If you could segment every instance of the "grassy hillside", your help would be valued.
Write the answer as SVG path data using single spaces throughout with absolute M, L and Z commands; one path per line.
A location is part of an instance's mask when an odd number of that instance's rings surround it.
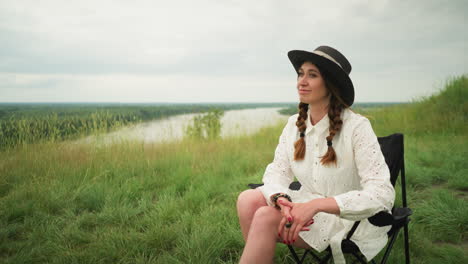
M 374 117 L 374 123 L 378 132 L 383 133 L 391 133 L 394 131 L 401 131 L 406 134 L 414 136 L 435 135 L 461 135 L 466 134 L 468 126 L 468 75 L 457 78 L 453 78 L 449 80 L 444 88 L 437 93 L 410 104 L 399 105 L 382 108 L 367 115 L 372 119 Z
M 444 88 L 434 95 L 419 100 L 407 105 L 388 107 L 364 114 L 370 119 L 377 134 L 382 136 L 397 132 L 405 133 L 405 156 L 407 176 L 409 205 L 414 210 L 414 215 L 410 224 L 410 231 L 413 263 L 468 263 L 468 177 L 468 75 L 449 80 Z
M 203 142 L 191 141 L 154 145 L 131 142 L 105 147 L 71 144 L 67 142 L 53 142 L 21 146 L 0 153 L 0 263 L 237 263 L 243 247 L 235 207 L 237 195 L 251 182 L 260 182 L 266 165 L 271 162 L 283 123 L 275 127 L 267 128 L 252 136 Z M 468 209 L 467 202 L 468 185 L 466 181 L 468 170 L 466 161 L 468 145 L 467 121 L 468 77 L 453 79 L 440 93 L 405 106 L 396 105 L 365 113 L 371 120 L 378 137 L 399 131 L 405 134 L 409 205 L 415 211 L 410 225 L 412 263 L 468 263 L 467 246 Z M 293 263 L 285 245 L 279 245 L 276 257 L 277 263 Z M 389 263 L 402 263 L 401 241 L 398 241 Z

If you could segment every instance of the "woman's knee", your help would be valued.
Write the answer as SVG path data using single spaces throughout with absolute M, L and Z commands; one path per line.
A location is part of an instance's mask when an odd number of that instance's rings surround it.
M 239 194 L 237 202 L 237 206 L 239 209 L 248 207 L 252 207 L 256 208 L 267 205 L 264 197 L 260 190 L 256 189 L 251 189 L 243 191 Z
M 253 219 L 253 221 L 255 224 L 267 226 L 274 225 L 278 225 L 281 219 L 281 214 L 276 208 L 269 206 L 263 206 L 259 208 L 258 208 L 255 213 Z

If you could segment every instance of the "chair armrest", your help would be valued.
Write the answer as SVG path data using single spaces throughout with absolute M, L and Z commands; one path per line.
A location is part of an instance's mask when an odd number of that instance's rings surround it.
M 301 184 L 297 181 L 295 181 L 290 184 L 289 189 L 294 190 L 299 190 L 301 188 Z M 252 189 L 256 189 L 258 187 L 262 186 L 263 184 L 262 184 L 251 183 L 247 185 Z
M 393 211 L 394 224 L 400 224 L 405 223 L 407 218 L 413 214 L 411 213 L 413 213 L 411 209 L 406 207 L 403 207 L 399 208 L 395 208 Z
M 264 184 L 259 184 L 251 183 L 247 185 L 252 189 L 256 189 L 256 188 L 261 186 Z
M 394 221 L 393 215 L 385 211 L 380 211 L 380 212 L 368 218 L 368 221 L 373 225 L 381 227 L 385 226 L 392 225 Z
M 400 208 L 394 208 L 392 214 L 387 213 L 389 212 L 382 211 L 373 216 L 368 218 L 368 221 L 372 224 L 380 227 L 390 225 L 400 224 L 406 221 L 407 218 L 411 215 L 412 215 L 412 211 L 410 208 L 402 207 Z

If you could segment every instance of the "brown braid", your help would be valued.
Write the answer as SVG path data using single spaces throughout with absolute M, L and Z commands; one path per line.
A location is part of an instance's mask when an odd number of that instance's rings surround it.
M 341 129 L 343 122 L 340 116 L 343 109 L 340 105 L 332 102 L 332 100 L 336 100 L 336 98 L 332 96 L 330 100 L 330 105 L 328 110 L 329 122 L 329 136 L 326 137 L 328 147 L 327 151 L 323 157 L 322 155 L 321 161 L 322 165 L 332 164 L 336 165 L 337 159 L 336 154 L 331 143 L 333 139 L 337 132 Z
M 299 110 L 299 114 L 298 118 L 296 122 L 296 127 L 297 125 L 300 134 L 300 138 L 295 142 L 294 147 L 295 147 L 294 160 L 303 160 L 305 155 L 306 146 L 304 138 L 305 134 L 306 126 L 306 121 L 308 117 L 307 114 L 309 104 L 300 102 L 298 106 Z
M 337 87 L 327 79 L 325 79 L 326 86 L 329 90 L 331 94 L 329 108 L 328 106 L 329 128 L 329 136 L 326 137 L 328 147 L 327 151 L 323 157 L 322 155 L 321 161 L 322 165 L 336 165 L 337 161 L 337 157 L 332 145 L 332 141 L 334 137 L 341 129 L 343 122 L 341 119 L 341 114 L 344 109 L 348 107 L 339 95 Z

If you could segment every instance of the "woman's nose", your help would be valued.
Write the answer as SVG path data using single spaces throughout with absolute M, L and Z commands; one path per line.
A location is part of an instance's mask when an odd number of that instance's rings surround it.
M 305 76 L 301 76 L 303 77 L 299 77 L 298 80 L 298 84 L 302 86 L 308 85 L 307 84 Z

